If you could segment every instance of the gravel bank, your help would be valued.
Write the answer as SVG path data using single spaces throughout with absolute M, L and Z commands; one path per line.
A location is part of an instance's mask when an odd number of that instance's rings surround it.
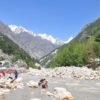
M 51 77 L 55 77 L 64 78 L 79 79 L 93 80 L 94 79 L 100 79 L 100 70 L 93 70 L 86 67 L 81 67 L 83 68 L 77 67 L 59 67 L 57 68 L 52 69 L 48 68 L 49 69 L 42 68 L 41 70 L 35 69 L 30 68 L 29 70 L 29 74 L 36 76 L 43 76 L 46 77 L 44 76 L 48 77 L 46 76 Z

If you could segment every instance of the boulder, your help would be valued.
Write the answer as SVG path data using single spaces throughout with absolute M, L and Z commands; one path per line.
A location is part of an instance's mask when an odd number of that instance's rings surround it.
M 74 100 L 74 98 L 71 93 L 64 88 L 60 87 L 56 87 L 55 89 L 54 87 L 54 93 L 55 97 L 59 98 L 61 100 Z
M 34 80 L 32 80 L 28 82 L 27 85 L 28 86 L 32 88 L 38 88 L 38 83 L 33 81 Z
M 17 83 L 21 83 L 23 79 L 21 78 L 23 77 L 19 77 L 14 81 Z
M 17 85 L 13 83 L 8 83 L 10 84 L 6 84 L 6 88 L 11 89 L 17 88 Z
M 10 90 L 8 89 L 0 89 L 0 96 L 4 95 L 5 94 L 10 92 Z M 0 98 L 0 100 L 1 100 L 1 99 Z
M 24 84 L 22 82 L 22 78 L 18 77 L 20 78 L 18 78 L 12 82 L 12 79 L 8 78 L 10 79 L 4 79 L 0 80 L 0 88 L 4 88 L 13 89 L 18 88 L 22 89 L 24 86 Z
M 54 96 L 52 97 L 56 96 L 52 93 L 48 91 L 46 93 L 47 96 Z
M 17 86 L 17 88 L 22 89 L 24 88 L 24 84 L 22 83 L 18 83 Z

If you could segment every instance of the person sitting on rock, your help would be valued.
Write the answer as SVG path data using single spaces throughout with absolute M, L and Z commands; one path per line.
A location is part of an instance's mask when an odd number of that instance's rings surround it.
M 12 78 L 11 83 L 12 83 L 18 78 L 18 74 L 17 70 L 14 70 L 13 75 L 14 73 L 14 77 L 10 76 L 9 77 L 11 80 Z
M 48 81 L 45 79 L 41 79 L 38 84 L 42 89 L 43 87 L 43 89 L 48 87 Z

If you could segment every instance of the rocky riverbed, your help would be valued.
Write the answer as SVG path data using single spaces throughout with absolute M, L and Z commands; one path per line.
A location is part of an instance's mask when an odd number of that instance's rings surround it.
M 48 91 L 54 91 L 52 90 L 56 87 L 63 87 L 67 89 L 68 91 L 72 93 L 72 94 L 75 98 L 75 100 L 100 100 L 100 81 L 98 80 L 79 80 L 59 78 L 47 78 L 49 84 L 48 85 L 48 89 L 45 90 Z M 58 100 L 60 99 L 55 99 L 51 97 L 45 95 L 44 91 L 43 91 L 39 88 L 30 88 L 26 86 L 22 89 L 18 89 L 12 90 L 1 99 L 0 100 L 31 100 L 33 98 L 39 98 L 41 100 Z M 37 82 L 42 78 L 42 77 L 27 75 L 23 74 L 25 75 L 21 75 L 23 78 L 24 83 L 26 83 L 31 80 L 33 80 Z
M 0 93 L 0 100 L 60 100 L 62 99 L 51 97 L 53 96 L 48 96 L 47 93 L 53 93 L 55 87 L 60 87 L 65 89 L 72 94 L 72 95 L 75 99 L 76 100 L 100 100 L 100 80 L 99 75 L 100 75 L 99 71 L 93 71 L 92 69 L 84 68 L 78 68 L 78 67 L 75 69 L 68 67 L 70 68 L 60 67 L 62 68 L 48 69 L 44 69 L 44 68 L 40 70 L 36 69 L 22 70 L 19 72 L 24 72 L 19 74 L 19 79 L 16 84 L 16 86 L 10 89 L 5 88 L 1 88 Z M 35 88 L 31 88 L 27 85 L 30 81 L 34 81 L 34 82 L 38 83 L 41 78 L 46 78 L 48 81 L 48 88 L 44 90 L 39 87 Z M 73 72 L 77 73 L 77 76 L 72 77 Z M 81 78 L 79 77 L 81 74 Z M 90 78 L 93 77 L 95 78 Z
M 29 74 L 33 75 L 34 76 L 39 76 L 54 77 L 64 78 L 77 79 L 86 79 L 87 80 L 100 79 L 100 69 L 99 68 L 95 70 L 87 68 L 88 67 L 81 67 L 83 68 L 77 67 L 71 66 L 73 67 L 60 67 L 52 69 L 50 68 L 47 69 L 43 68 L 41 70 L 35 69 L 30 68 L 29 70 Z

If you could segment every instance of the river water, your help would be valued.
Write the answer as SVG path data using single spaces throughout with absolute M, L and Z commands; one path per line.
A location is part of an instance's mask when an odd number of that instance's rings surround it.
M 53 91 L 53 88 L 56 87 L 63 87 L 65 88 L 72 93 L 72 94 L 75 98 L 75 100 L 100 100 L 100 80 L 78 80 L 72 79 L 52 78 L 47 78 L 49 84 L 47 85 L 49 85 L 47 91 Z M 25 85 L 24 89 L 21 89 L 11 90 L 11 92 L 1 98 L 0 99 L 1 100 L 31 100 L 33 98 L 40 98 L 42 100 L 59 100 L 57 99 L 52 99 L 52 98 L 45 95 L 43 91 L 39 88 L 35 89 L 32 89 L 26 86 Z M 27 75 L 26 74 L 24 75 L 23 73 L 22 78 L 23 76 L 23 80 L 25 84 L 29 81 L 31 80 L 38 81 L 42 78 L 42 77 Z

